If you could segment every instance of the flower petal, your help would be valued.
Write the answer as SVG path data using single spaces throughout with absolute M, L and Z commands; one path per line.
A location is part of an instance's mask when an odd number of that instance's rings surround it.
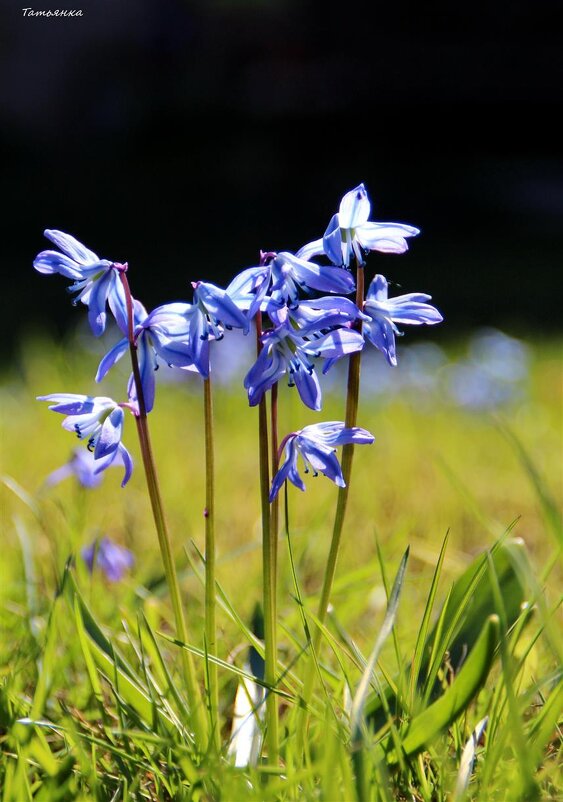
M 48 229 L 44 231 L 44 236 L 56 245 L 65 254 L 76 261 L 80 264 L 86 264 L 100 261 L 98 256 L 72 236 L 61 231 L 57 230 L 50 230 Z
M 291 438 L 285 448 L 286 459 L 276 474 L 273 479 L 269 496 L 270 504 L 274 499 L 286 480 L 290 481 L 300 490 L 305 491 L 305 486 L 297 470 L 297 451 L 295 445 L 295 438 Z
M 57 273 L 74 280 L 78 281 L 83 278 L 83 274 L 79 265 L 67 256 L 55 251 L 47 250 L 39 253 L 33 263 L 34 268 L 39 272 L 45 274 L 53 274 Z
M 339 211 L 339 224 L 342 229 L 353 229 L 365 223 L 369 217 L 371 207 L 364 184 L 362 183 L 344 195 L 340 204 Z
M 343 244 L 338 214 L 335 214 L 331 219 L 323 237 L 323 248 L 326 255 L 334 265 L 340 266 L 345 264 Z
M 115 452 L 121 439 L 124 419 L 124 411 L 121 407 L 116 407 L 108 416 L 103 423 L 100 432 L 94 451 L 94 457 L 97 460 Z
M 201 302 L 210 316 L 216 321 L 232 327 L 241 328 L 247 333 L 249 326 L 247 318 L 243 313 L 236 305 L 226 291 L 210 283 L 200 282 L 194 294 L 194 302 Z
M 129 452 L 123 443 L 119 443 L 118 447 L 118 451 L 123 463 L 125 470 L 124 477 L 120 485 L 123 487 L 127 484 L 132 474 L 133 466 L 133 461 Z
M 112 273 L 109 271 L 99 279 L 92 283 L 87 301 L 88 305 L 88 317 L 91 328 L 95 336 L 99 336 L 104 332 L 105 328 L 107 315 L 105 309 L 107 299 L 111 284 Z
M 420 231 L 413 227 L 400 224 L 388 224 L 366 223 L 356 230 L 356 236 L 358 241 L 362 248 L 369 250 L 376 250 L 383 253 L 390 253 L 401 254 L 408 250 L 408 244 L 405 237 L 415 236 Z
M 322 473 L 334 482 L 337 486 L 341 487 L 345 486 L 341 468 L 339 462 L 333 449 L 299 435 L 298 440 L 299 440 L 298 447 L 304 459 L 311 464 L 314 471 Z
M 322 394 L 318 378 L 314 370 L 310 371 L 304 367 L 294 372 L 292 376 L 302 401 L 309 408 L 316 411 L 320 411 L 322 407 Z
M 254 406 L 259 403 L 264 393 L 269 389 L 283 376 L 286 371 L 286 364 L 283 358 L 275 348 L 271 349 L 264 347 L 260 353 L 256 361 L 245 376 L 244 385 L 248 392 L 248 397 L 250 406 Z
M 380 274 L 376 274 L 369 286 L 366 296 L 366 302 L 372 300 L 379 301 L 377 302 L 387 301 L 388 295 L 388 283 L 385 277 Z
M 390 365 L 397 366 L 395 339 L 395 331 L 392 323 L 384 317 L 377 317 L 370 322 L 364 324 L 364 334 L 367 340 L 370 342 L 384 354 Z
M 127 338 L 123 338 L 111 349 L 106 354 L 100 362 L 95 378 L 95 382 L 100 382 L 111 368 L 115 365 L 128 349 L 129 345 Z
M 114 269 L 110 271 L 111 277 L 110 282 L 111 282 L 107 298 L 109 306 L 119 328 L 124 334 L 128 334 L 128 313 L 125 292 L 123 285 L 119 276 Z M 144 316 L 146 319 L 146 311 L 143 306 Z
M 325 255 L 325 250 L 323 244 L 323 239 L 318 239 L 305 245 L 297 251 L 296 256 L 303 260 L 308 260 L 313 257 Z

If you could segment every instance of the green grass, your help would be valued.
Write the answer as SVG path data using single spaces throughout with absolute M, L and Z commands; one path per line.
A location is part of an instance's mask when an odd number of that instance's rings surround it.
M 392 400 L 363 395 L 357 422 L 375 433 L 376 444 L 356 450 L 348 514 L 306 735 L 296 732 L 309 633 L 313 628 L 337 493 L 327 479 L 307 477 L 307 493 L 289 491 L 291 561 L 283 532 L 279 543 L 279 682 L 281 766 L 270 766 L 266 755 L 254 766 L 239 770 L 227 754 L 201 754 L 193 744 L 171 614 L 132 421 L 127 420 L 125 440 L 137 462 L 128 488 L 120 489 L 120 469 L 109 469 L 100 488 L 85 493 L 70 480 L 50 490 L 42 486 L 45 476 L 67 460 L 74 443 L 36 395 L 60 391 L 93 393 L 96 356 L 70 342 L 62 348 L 38 339 L 23 346 L 17 369 L 5 373 L 1 391 L 2 512 L 0 686 L 0 799 L 4 802 L 39 800 L 320 800 L 342 802 L 373 800 L 523 800 L 560 798 L 561 630 L 561 351 L 556 344 L 533 347 L 531 373 L 522 397 L 492 414 L 462 411 L 440 396 L 410 390 Z M 256 409 L 249 409 L 241 387 L 216 392 L 219 690 L 223 745 L 228 743 L 235 694 L 247 672 L 248 646 L 262 647 L 249 628 L 262 591 Z M 203 399 L 197 382 L 160 386 L 150 422 L 195 658 L 202 686 L 205 676 L 202 548 L 204 540 Z M 77 555 L 84 544 L 105 533 L 135 552 L 136 568 L 119 584 L 88 574 Z M 280 434 L 317 420 L 285 386 L 280 390 Z M 325 398 L 323 420 L 343 419 L 343 389 Z M 96 392 L 120 393 L 125 366 Z M 487 716 L 485 736 L 473 745 L 470 733 Z

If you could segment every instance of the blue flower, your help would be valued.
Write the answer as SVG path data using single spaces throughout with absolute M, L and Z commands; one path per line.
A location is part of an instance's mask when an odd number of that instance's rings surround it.
M 242 271 L 227 287 L 227 292 L 241 309 L 248 310 L 248 317 L 252 318 L 266 301 L 266 310 L 288 304 L 293 307 L 299 305 L 299 293 L 309 294 L 315 291 L 349 294 L 355 290 L 355 280 L 349 272 L 339 267 L 329 266 L 320 266 L 287 252 L 265 254 L 269 263 Z
M 94 563 L 101 569 L 108 579 L 113 582 L 120 581 L 127 570 L 129 570 L 134 564 L 134 556 L 129 550 L 113 542 L 108 537 L 104 537 L 100 540 L 95 540 L 89 545 L 82 549 L 81 555 L 89 570 L 92 574 Z
M 128 482 L 132 472 L 133 462 L 129 453 L 121 441 L 124 417 L 123 405 L 118 405 L 113 399 L 105 397 L 96 397 L 74 394 L 53 394 L 39 397 L 36 400 L 51 402 L 50 410 L 67 415 L 62 424 L 63 428 L 76 434 L 79 439 L 88 439 L 88 449 L 94 453 L 94 459 L 98 464 L 94 474 L 99 474 L 115 462 L 118 457 L 122 459 L 125 470 L 122 487 Z
M 134 333 L 146 411 L 150 412 L 154 406 L 155 392 L 155 372 L 158 367 L 157 355 L 169 366 L 187 368 L 194 364 L 189 328 L 186 321 L 191 305 L 184 303 L 176 303 L 164 305 L 147 314 L 146 309 L 139 301 L 135 300 L 133 305 L 134 313 Z M 129 350 L 129 340 L 126 335 L 101 359 L 96 376 L 96 381 L 100 382 L 111 368 Z M 130 374 L 128 386 L 128 396 L 131 401 L 137 402 L 137 395 L 133 374 Z M 171 330 L 180 333 L 170 334 Z
M 169 364 L 197 371 L 206 379 L 209 375 L 209 340 L 221 340 L 224 336 L 224 329 L 240 328 L 247 334 L 249 327 L 249 323 L 245 315 L 225 290 L 206 282 L 193 282 L 194 294 L 192 304 L 170 304 L 156 310 L 148 317 L 146 322 L 153 332 L 158 325 L 165 340 L 161 340 L 159 344 L 164 356 L 164 350 L 170 357 Z M 185 344 L 189 350 L 191 365 L 182 365 L 175 362 L 174 351 L 177 346 L 183 350 Z
M 59 248 L 61 252 L 49 250 L 40 252 L 34 261 L 34 268 L 44 274 L 58 273 L 74 281 L 68 291 L 80 293 L 75 298 L 74 303 L 81 301 L 88 306 L 88 319 L 93 332 L 97 337 L 104 332 L 106 323 L 106 301 L 120 327 L 124 331 L 127 326 L 127 311 L 125 293 L 118 273 L 127 267 L 123 265 L 100 258 L 72 236 L 57 230 L 45 230 L 44 235 Z
M 408 249 L 407 238 L 418 235 L 420 230 L 412 226 L 399 223 L 381 223 L 368 221 L 371 206 L 363 183 L 344 195 L 340 204 L 339 212 L 332 217 L 323 238 L 309 243 L 298 251 L 297 256 L 305 259 L 324 254 L 336 265 L 349 266 L 353 252 L 359 265 L 364 264 L 364 252 L 374 250 L 384 253 L 400 254 Z
M 417 325 L 425 324 L 432 325 L 439 323 L 444 319 L 437 309 L 426 302 L 432 298 L 428 294 L 414 293 L 388 298 L 388 282 L 382 275 L 376 275 L 370 284 L 364 304 L 363 327 L 364 337 L 383 353 L 390 365 L 395 367 L 397 363 L 395 341 L 395 335 L 401 334 L 394 323 Z
M 310 465 L 315 476 L 320 472 L 329 478 L 339 487 L 345 486 L 341 468 L 335 453 L 335 447 L 349 443 L 360 444 L 371 444 L 375 439 L 370 432 L 360 427 L 346 428 L 344 423 L 333 421 L 306 426 L 301 430 L 290 434 L 282 441 L 280 452 L 285 446 L 285 460 L 273 480 L 269 496 L 270 503 L 276 497 L 284 482 L 288 480 L 301 490 L 305 491 L 305 486 L 298 471 L 297 460 L 299 453 L 305 464 L 305 473 L 309 472 Z
M 349 299 L 337 297 L 326 297 L 314 301 L 302 302 L 297 309 L 281 308 L 270 314 L 275 327 L 262 335 L 262 348 L 256 361 L 245 377 L 244 385 L 248 392 L 250 406 L 258 405 L 264 393 L 269 389 L 287 372 L 290 386 L 297 386 L 300 397 L 306 406 L 317 411 L 321 409 L 322 393 L 312 360 L 314 358 L 324 358 L 329 365 L 338 359 L 363 348 L 363 338 L 360 333 L 351 329 L 351 324 L 359 315 L 359 310 Z

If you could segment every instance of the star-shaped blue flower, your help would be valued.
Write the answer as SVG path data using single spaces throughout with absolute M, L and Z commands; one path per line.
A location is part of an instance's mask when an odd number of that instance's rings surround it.
M 191 305 L 186 303 L 174 303 L 161 306 L 148 314 L 144 306 L 135 299 L 133 304 L 134 316 L 134 336 L 136 347 L 146 412 L 153 410 L 156 389 L 155 372 L 158 366 L 157 356 L 171 367 L 188 368 L 192 366 L 194 361 L 189 329 L 186 321 Z M 111 368 L 129 350 L 129 340 L 126 335 L 101 359 L 96 376 L 96 381 L 100 382 Z M 131 373 L 128 385 L 128 394 L 130 401 L 137 402 L 137 395 L 133 375 Z
M 120 270 L 127 269 L 125 265 L 102 259 L 69 234 L 56 230 L 45 230 L 44 235 L 59 248 L 61 252 L 50 250 L 40 252 L 33 263 L 36 270 L 45 274 L 58 273 L 74 281 L 68 291 L 79 293 L 73 303 L 80 301 L 88 306 L 88 318 L 93 332 L 97 337 L 104 332 L 106 324 L 106 304 L 107 302 L 118 324 L 123 331 L 127 326 L 127 313 L 125 293 L 118 274 Z
M 364 341 L 362 335 L 349 327 L 360 314 L 356 306 L 347 298 L 327 296 L 313 301 L 302 302 L 296 310 L 283 306 L 270 314 L 275 327 L 262 335 L 262 349 L 255 363 L 247 373 L 244 382 L 251 407 L 258 404 L 265 393 L 287 372 L 290 386 L 296 386 L 300 396 L 305 405 L 317 411 L 321 409 L 322 393 L 313 362 L 314 357 L 325 359 L 329 365 L 338 359 L 361 349 Z
M 375 438 L 369 431 L 359 427 L 346 428 L 343 422 L 332 421 L 305 426 L 302 430 L 289 434 L 282 442 L 280 451 L 285 447 L 285 460 L 273 479 L 269 497 L 270 503 L 274 500 L 286 479 L 304 492 L 305 486 L 298 470 L 298 454 L 303 458 L 306 474 L 311 466 L 315 475 L 322 473 L 340 487 L 345 486 L 341 468 L 335 453 L 336 447 L 347 443 L 362 444 L 372 444 Z
M 353 253 L 359 265 L 364 264 L 364 252 L 374 250 L 384 253 L 400 254 L 408 249 L 407 238 L 418 235 L 420 231 L 415 227 L 400 223 L 385 223 L 368 221 L 371 207 L 364 184 L 362 183 L 344 195 L 340 204 L 339 212 L 332 217 L 323 238 L 309 243 L 298 251 L 297 256 L 306 259 L 325 254 L 335 265 L 349 266 Z
M 94 397 L 76 394 L 51 394 L 38 397 L 37 400 L 51 402 L 50 410 L 67 415 L 62 424 L 63 428 L 76 434 L 78 439 L 88 439 L 88 449 L 93 452 L 97 467 L 93 473 L 97 474 L 108 468 L 119 456 L 125 468 L 125 473 L 122 483 L 122 487 L 130 480 L 133 464 L 130 454 L 121 441 L 124 421 L 124 408 L 109 397 Z
M 381 275 L 376 275 L 370 284 L 364 304 L 363 325 L 363 331 L 365 338 L 383 353 L 390 365 L 397 366 L 395 336 L 402 334 L 396 327 L 395 323 L 414 325 L 434 325 L 441 322 L 443 318 L 439 311 L 433 306 L 425 302 L 431 299 L 430 295 L 419 293 L 411 293 L 394 297 L 388 299 L 388 283 L 385 277 Z

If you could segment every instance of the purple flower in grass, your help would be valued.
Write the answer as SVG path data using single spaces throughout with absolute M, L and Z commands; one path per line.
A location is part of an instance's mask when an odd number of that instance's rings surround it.
M 298 306 L 300 292 L 307 295 L 314 291 L 350 294 L 355 288 L 354 278 L 349 272 L 339 267 L 329 266 L 320 266 L 287 252 L 266 254 L 270 258 L 266 264 L 242 271 L 227 287 L 227 292 L 241 309 L 248 310 L 248 317 L 252 318 L 266 302 L 266 309 L 279 307 L 287 304 L 293 307 Z
M 443 320 L 442 316 L 436 308 L 426 302 L 431 299 L 430 295 L 419 293 L 411 293 L 388 299 L 388 281 L 381 275 L 376 275 L 370 284 L 364 304 L 363 327 L 364 337 L 383 353 L 390 365 L 397 366 L 395 335 L 401 335 L 395 324 L 425 325 L 435 325 Z
M 303 403 L 310 408 L 317 411 L 321 409 L 322 393 L 313 362 L 314 357 L 325 359 L 329 365 L 338 359 L 363 348 L 363 336 L 349 327 L 359 313 L 357 308 L 348 298 L 328 297 L 316 301 L 302 302 L 298 308 L 293 310 L 286 307 L 276 310 L 272 317 L 275 327 L 262 336 L 262 349 L 255 363 L 245 376 L 244 385 L 248 392 L 250 406 L 258 405 L 264 393 L 274 385 L 284 374 L 288 374 L 289 386 L 296 386 Z
M 82 549 L 81 555 L 91 574 L 95 565 L 99 567 L 110 581 L 115 582 L 122 579 L 126 571 L 132 568 L 134 564 L 134 556 L 129 550 L 113 542 L 108 537 L 104 537 L 99 540 L 97 539 L 87 546 Z
M 73 303 L 80 301 L 88 306 L 88 319 L 93 332 L 97 337 L 104 332 L 106 324 L 106 302 L 107 302 L 120 328 L 126 331 L 127 323 L 127 313 L 125 293 L 118 274 L 120 270 L 126 269 L 126 266 L 99 257 L 70 235 L 57 230 L 45 230 L 44 235 L 60 249 L 60 251 L 47 250 L 39 253 L 34 261 L 34 268 L 44 274 L 58 273 L 74 281 L 68 291 L 78 293 Z
M 86 449 L 81 448 L 77 448 L 73 450 L 72 456 L 67 463 L 54 471 L 47 477 L 45 481 L 47 485 L 52 486 L 56 485 L 70 476 L 74 476 L 81 486 L 90 489 L 97 487 L 101 483 L 103 476 L 97 472 L 97 467 L 94 454 Z
M 132 472 L 133 463 L 130 454 L 121 441 L 124 418 L 124 405 L 117 404 L 113 399 L 105 397 L 96 397 L 74 394 L 53 394 L 39 397 L 36 400 L 51 402 L 50 410 L 67 415 L 62 424 L 63 428 L 76 434 L 78 439 L 88 439 L 88 450 L 92 451 L 97 465 L 94 473 L 99 474 L 113 464 L 118 458 L 122 460 L 125 470 L 122 487 L 128 482 Z
M 323 238 L 309 243 L 298 251 L 297 256 L 306 259 L 324 254 L 336 265 L 349 266 L 353 253 L 359 265 L 364 264 L 364 252 L 374 250 L 384 253 L 392 253 L 399 254 L 405 252 L 408 248 L 407 238 L 418 235 L 420 229 L 401 223 L 391 223 L 369 222 L 371 206 L 363 183 L 344 195 L 340 204 L 339 212 L 332 217 Z
M 309 473 L 309 466 L 312 468 L 315 476 L 322 473 L 340 487 L 345 486 L 341 468 L 335 453 L 335 447 L 349 443 L 360 444 L 371 444 L 375 439 L 370 432 L 360 427 L 346 428 L 344 423 L 334 421 L 310 425 L 285 437 L 280 447 L 280 453 L 285 447 L 285 460 L 273 479 L 269 497 L 271 503 L 287 479 L 303 492 L 306 487 L 298 471 L 298 455 L 301 455 L 305 465 L 305 473 Z

